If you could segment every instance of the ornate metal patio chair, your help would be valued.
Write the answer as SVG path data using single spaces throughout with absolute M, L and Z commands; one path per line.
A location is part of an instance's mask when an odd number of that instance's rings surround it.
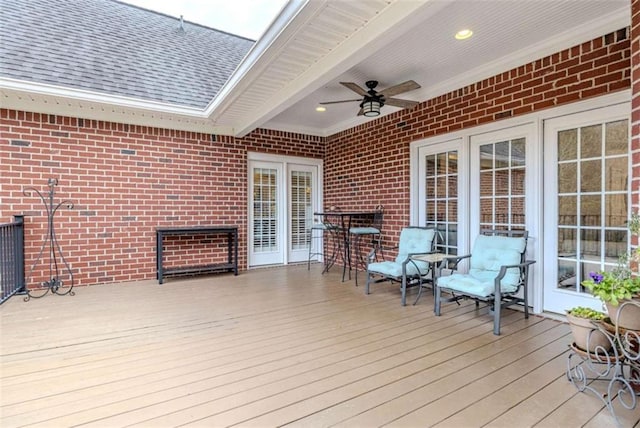
M 370 294 L 370 284 L 388 281 L 401 283 L 401 304 L 406 306 L 406 290 L 409 285 L 416 284 L 421 287 L 430 271 L 429 263 L 412 259 L 411 257 L 422 254 L 429 254 L 433 252 L 436 233 L 433 228 L 415 227 L 404 227 L 401 232 L 399 242 L 397 247 L 398 253 L 394 261 L 385 261 L 375 262 L 377 248 L 371 252 L 368 258 L 365 293 Z
M 477 237 L 471 254 L 462 256 L 445 258 L 440 266 L 441 270 L 443 266 L 455 270 L 450 276 L 438 276 L 435 286 L 435 315 L 440 316 L 442 300 L 457 302 L 460 299 L 472 299 L 476 301 L 476 307 L 482 301 L 487 302 L 493 310 L 494 322 L 494 335 L 500 335 L 500 320 L 502 308 L 516 304 L 523 304 L 524 308 L 525 318 L 528 318 L 528 278 L 529 266 L 536 261 L 525 259 L 528 235 L 528 231 L 485 230 Z M 469 268 L 468 273 L 460 273 L 455 271 L 461 261 L 469 258 Z M 451 298 L 443 299 L 442 294 L 443 290 L 451 293 Z M 522 289 L 522 296 L 518 295 Z
M 382 238 L 382 226 L 384 214 L 384 210 L 382 206 L 378 205 L 371 220 L 371 224 L 363 226 L 350 227 L 348 231 L 350 236 L 349 243 L 353 248 L 353 258 L 349 252 L 349 257 L 353 262 L 355 270 L 355 282 L 358 287 L 358 265 L 365 267 L 367 263 L 366 259 L 362 252 L 362 246 L 368 246 L 364 255 L 368 254 L 371 248 L 376 249 L 375 254 L 383 251 L 381 246 Z
M 323 217 L 318 216 L 308 231 L 309 237 L 308 270 L 310 270 L 311 261 L 320 256 L 324 264 L 322 274 L 328 271 L 334 264 L 341 250 L 341 237 L 342 233 L 339 226 L 331 222 L 327 215 Z

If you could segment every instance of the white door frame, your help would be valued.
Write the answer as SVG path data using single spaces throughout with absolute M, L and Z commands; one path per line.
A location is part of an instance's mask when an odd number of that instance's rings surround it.
M 263 162 L 280 165 L 282 169 L 279 179 L 278 185 L 280 190 L 280 213 L 279 238 L 283 244 L 281 261 L 276 264 L 287 264 L 291 261 L 289 259 L 290 245 L 289 232 L 290 218 L 288 210 L 290 205 L 289 199 L 289 186 L 288 182 L 290 165 L 301 165 L 317 167 L 317 190 L 313 201 L 314 207 L 314 211 L 322 211 L 323 207 L 322 203 L 323 199 L 323 163 L 322 159 L 269 154 L 254 152 L 247 152 L 247 254 L 248 268 L 263 266 L 260 264 L 255 264 L 252 257 L 251 244 L 253 237 L 253 227 L 251 222 L 252 214 L 252 206 L 253 200 L 251 192 L 251 186 L 252 180 L 251 173 L 251 167 L 254 162 Z

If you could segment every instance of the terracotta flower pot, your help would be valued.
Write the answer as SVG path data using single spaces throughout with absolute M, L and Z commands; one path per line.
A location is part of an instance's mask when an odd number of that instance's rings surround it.
M 608 302 L 606 304 L 608 314 L 613 324 L 628 330 L 640 330 L 640 306 L 633 304 L 627 304 L 623 306 L 622 305 L 629 300 L 620 301 L 620 305 L 615 306 Z
M 575 344 L 579 348 L 591 353 L 595 352 L 598 345 L 608 351 L 611 348 L 612 344 L 607 335 L 595 327 L 592 320 L 577 317 L 567 313 L 567 318 L 572 332 Z

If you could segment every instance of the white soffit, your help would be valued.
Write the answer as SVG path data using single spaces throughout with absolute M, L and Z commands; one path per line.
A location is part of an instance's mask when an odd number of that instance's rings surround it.
M 366 1 L 310 1 L 299 15 L 294 18 L 278 37 L 279 46 L 271 46 L 267 52 L 252 68 L 252 76 L 242 77 L 251 83 L 241 90 L 226 95 L 234 100 L 222 111 L 214 111 L 212 117 L 216 122 L 232 124 L 237 136 L 243 136 L 302 99 L 312 92 L 366 58 L 369 54 L 387 43 L 388 38 L 395 38 L 404 31 L 404 27 L 415 25 L 426 16 L 439 10 L 451 1 L 446 0 L 434 1 L 372 0 Z

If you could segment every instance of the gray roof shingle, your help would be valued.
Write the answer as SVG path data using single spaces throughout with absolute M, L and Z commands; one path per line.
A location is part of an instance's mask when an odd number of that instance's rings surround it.
M 0 5 L 0 76 L 150 100 L 201 108 L 205 107 L 217 93 L 252 46 L 255 41 L 185 21 L 183 32 L 179 19 L 112 0 L 1 0 Z

